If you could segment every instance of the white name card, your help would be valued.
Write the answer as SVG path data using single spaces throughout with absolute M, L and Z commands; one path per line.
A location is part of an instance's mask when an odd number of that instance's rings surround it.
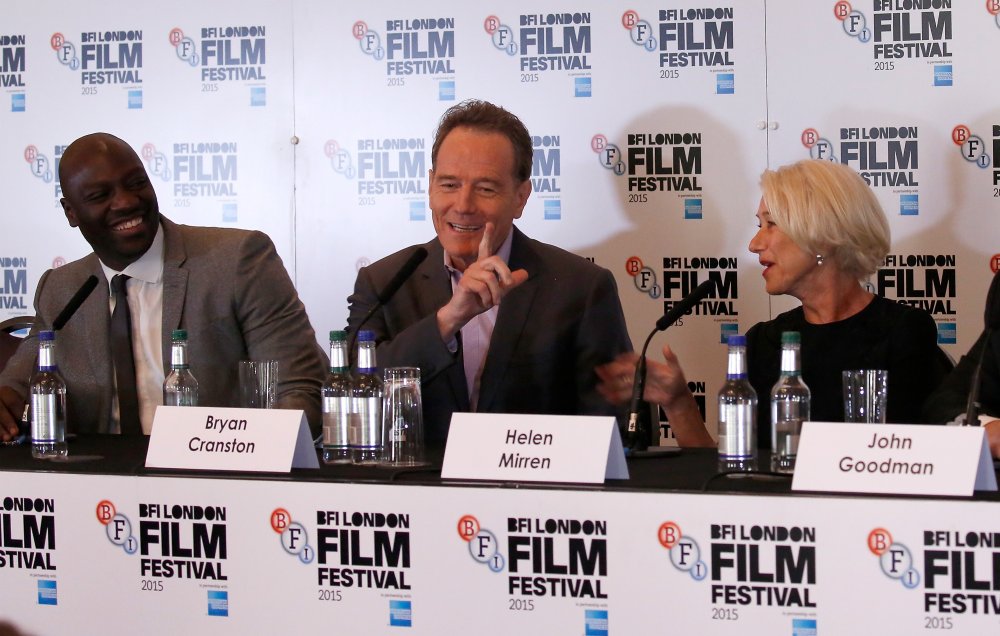
M 613 417 L 470 413 L 454 413 L 451 421 L 441 474 L 442 478 L 511 481 L 524 481 L 574 483 L 603 483 L 605 479 L 628 479 L 628 471 L 618 428 Z
M 183 469 L 276 472 L 288 472 L 293 468 L 319 468 L 318 460 L 303 410 L 277 409 L 255 409 L 203 407 L 173 407 L 159 406 L 155 413 L 146 460 L 146 467 Z
M 978 427 L 878 424 L 854 424 L 819 422 L 805 422 L 801 434 L 792 486 L 793 490 L 924 495 L 971 496 L 974 490 L 997 491 L 997 482 L 983 428 Z

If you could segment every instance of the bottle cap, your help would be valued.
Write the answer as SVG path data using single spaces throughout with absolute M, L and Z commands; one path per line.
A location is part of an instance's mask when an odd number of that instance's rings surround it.
M 781 341 L 782 344 L 800 344 L 801 340 L 799 332 L 795 331 L 785 331 L 787 332 L 782 332 Z
M 54 331 L 49 330 L 46 330 L 38 332 L 38 337 L 39 341 L 54 341 L 55 337 Z
M 358 342 L 375 342 L 375 336 L 374 331 L 368 330 L 362 330 L 358 332 Z
M 329 338 L 331 342 L 341 342 L 346 341 L 346 332 L 342 330 L 331 330 L 329 334 Z
M 728 335 L 728 345 L 732 347 L 733 346 L 739 346 L 746 347 L 746 336 L 741 334 Z
M 171 337 L 172 341 L 176 341 L 187 340 L 187 331 L 184 329 L 176 329 L 172 331 Z

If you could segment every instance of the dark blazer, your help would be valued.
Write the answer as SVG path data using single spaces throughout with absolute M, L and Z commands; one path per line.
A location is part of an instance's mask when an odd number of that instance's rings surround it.
M 982 366 L 978 398 L 980 415 L 1000 419 L 1000 272 L 996 272 L 990 286 L 986 299 L 984 317 L 986 329 L 937 390 L 929 396 L 924 406 L 924 417 L 931 422 L 949 422 L 966 413 L 976 368 L 982 358 Z
M 281 407 L 304 409 L 315 433 L 320 428 L 320 389 L 325 373 L 325 355 L 319 346 L 303 306 L 271 240 L 262 232 L 178 225 L 161 217 L 164 240 L 162 346 L 164 371 L 169 372 L 171 331 L 182 327 L 189 332 L 189 364 L 199 384 L 199 401 L 201 406 L 236 406 L 238 402 L 237 362 L 241 359 L 279 359 L 278 403 Z M 50 329 L 50 324 L 87 277 L 95 274 L 101 282 L 57 336 L 56 360 L 67 385 L 68 430 L 75 432 L 108 432 L 112 414 L 113 372 L 110 351 L 109 286 L 97 256 L 93 254 L 43 274 L 35 293 L 36 325 L 0 376 L 0 383 L 26 396 L 28 379 L 37 358 L 37 330 Z
M 526 269 L 530 279 L 507 294 L 501 301 L 482 376 L 478 408 L 480 412 L 563 414 L 617 414 L 614 407 L 606 403 L 596 391 L 595 367 L 632 348 L 612 273 L 576 255 L 529 238 L 514 227 L 509 266 L 511 270 Z M 378 367 L 417 366 L 421 369 L 425 425 L 429 442 L 445 440 L 452 412 L 470 410 L 461 351 L 453 355 L 439 336 L 435 312 L 449 301 L 452 291 L 441 244 L 436 238 L 424 245 L 429 255 L 391 300 L 362 327 L 376 332 Z M 412 246 L 360 269 L 350 303 L 349 329 L 354 330 L 365 313 L 376 303 L 376 292 L 381 290 L 418 246 Z

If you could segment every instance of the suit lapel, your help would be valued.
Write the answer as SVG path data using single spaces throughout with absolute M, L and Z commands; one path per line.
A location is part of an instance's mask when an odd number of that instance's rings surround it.
M 169 370 L 171 334 L 173 330 L 180 328 L 188 280 L 188 271 L 181 267 L 187 258 L 180 227 L 161 216 L 164 233 L 164 255 L 162 317 L 162 357 L 165 373 Z
M 428 256 L 415 273 L 415 277 L 419 277 L 420 283 L 417 287 L 421 294 L 419 301 L 420 315 L 428 315 L 435 312 L 449 301 L 452 295 L 452 291 L 450 275 L 444 265 L 444 255 L 443 248 L 438 240 L 434 239 L 425 245 L 428 251 Z M 444 373 L 453 396 L 457 411 L 470 411 L 470 406 L 464 371 L 464 365 L 460 355 L 459 360 Z
M 531 247 L 528 238 L 515 227 L 511 248 L 511 253 L 508 265 L 512 271 L 523 268 L 529 273 L 529 279 L 502 299 L 490 343 L 481 379 L 479 400 L 477 410 L 481 412 L 488 412 L 496 396 L 498 387 L 501 386 L 510 360 L 521 336 L 537 291 L 540 278 L 540 264 L 537 255 Z

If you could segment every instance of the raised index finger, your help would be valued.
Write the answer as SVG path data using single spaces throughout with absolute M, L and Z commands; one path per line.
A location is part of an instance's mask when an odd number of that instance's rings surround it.
M 494 224 L 491 222 L 487 222 L 485 226 L 482 238 L 478 250 L 478 256 L 477 260 L 481 261 L 492 256 L 491 248 L 492 238 L 492 234 L 494 230 Z

